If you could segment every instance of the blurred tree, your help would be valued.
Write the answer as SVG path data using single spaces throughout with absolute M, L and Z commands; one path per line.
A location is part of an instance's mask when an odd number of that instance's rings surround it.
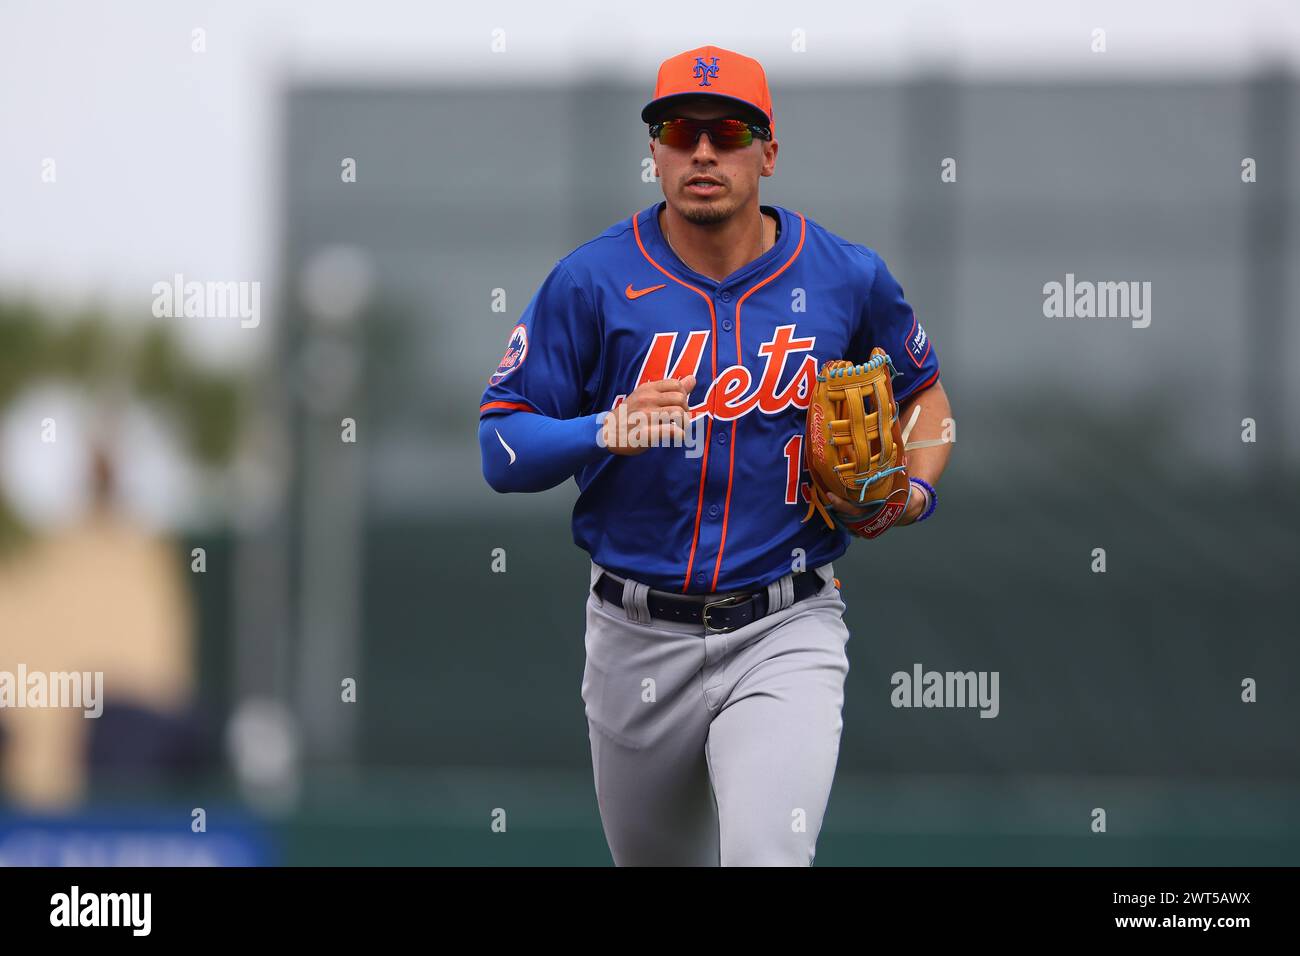
M 39 312 L 33 304 L 25 302 L 6 302 L 0 299 L 0 407 L 6 405 L 27 382 L 46 371 L 41 363 L 48 355 L 46 328 Z
M 170 329 L 164 326 L 152 326 L 145 331 L 134 351 L 132 374 L 136 391 L 141 397 L 171 409 L 182 428 L 191 454 L 204 465 L 220 465 L 229 461 L 235 450 L 241 413 L 242 383 L 235 377 L 198 368 L 185 360 Z
M 99 310 L 85 310 L 73 316 L 57 315 L 28 300 L 0 298 L 0 410 L 4 409 L 25 389 L 41 381 L 65 381 L 82 387 L 96 402 L 109 393 L 123 393 L 156 406 L 169 415 L 181 432 L 189 454 L 206 467 L 228 464 L 237 446 L 242 410 L 243 382 L 239 376 L 202 367 L 184 357 L 170 328 L 157 322 L 142 330 L 115 323 Z M 0 552 L 13 549 L 28 535 L 0 490 Z

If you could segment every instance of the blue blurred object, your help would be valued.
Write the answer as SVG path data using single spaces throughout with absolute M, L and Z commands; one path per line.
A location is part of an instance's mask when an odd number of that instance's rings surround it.
M 220 758 L 218 736 L 203 711 L 197 707 L 175 712 L 163 712 L 134 704 L 106 700 L 101 716 L 92 722 L 87 749 L 87 763 L 92 780 L 102 777 L 115 777 L 127 772 L 157 777 L 183 777 L 213 768 Z
M 0 815 L 0 866 L 81 866 L 100 867 L 123 866 L 273 866 L 279 857 L 270 838 L 256 820 L 240 810 L 223 806 L 206 807 L 207 832 L 192 832 L 192 807 L 162 806 L 155 808 L 99 809 L 67 817 Z

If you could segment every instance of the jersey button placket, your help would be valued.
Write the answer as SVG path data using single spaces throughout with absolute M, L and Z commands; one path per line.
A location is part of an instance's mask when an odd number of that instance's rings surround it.
M 726 456 L 721 454 L 710 460 L 708 467 L 708 491 L 713 502 L 704 512 L 714 523 L 715 546 L 719 544 L 722 530 L 723 499 L 727 493 L 727 480 L 728 464 Z M 731 438 L 732 421 L 718 421 L 714 420 L 715 440 L 721 446 L 725 446 Z M 719 325 L 724 333 L 736 328 L 736 323 L 724 315 L 722 308 L 719 308 Z M 719 303 L 729 303 L 735 297 L 728 291 L 721 291 L 715 295 Z M 694 582 L 701 585 L 711 578 L 707 574 L 703 580 L 697 575 Z M 727 350 L 732 350 L 736 343 L 729 343 Z M 718 557 L 715 550 L 714 558 Z
M 726 656 L 729 645 L 729 634 L 709 634 L 704 633 L 705 661 L 702 676 L 705 706 L 715 713 L 725 699 L 724 689 Z M 727 464 L 725 455 L 717 455 L 714 460 L 718 463 L 710 468 L 710 492 L 717 500 L 706 508 L 707 517 L 714 521 L 713 530 L 714 558 L 720 539 L 722 506 L 718 503 L 725 494 L 727 479 Z M 731 422 L 715 421 L 717 444 L 723 446 L 727 444 Z M 733 325 L 731 319 L 723 318 L 720 323 L 723 332 L 731 332 Z M 724 292 L 717 297 L 723 302 L 730 302 L 731 294 Z M 702 585 L 709 575 L 699 574 L 696 579 Z
M 725 455 L 711 456 L 709 467 L 708 486 L 709 497 L 713 501 L 704 512 L 713 523 L 710 538 L 715 549 L 720 542 L 722 506 L 721 502 L 725 496 L 728 479 L 728 461 Z M 715 420 L 714 424 L 716 445 L 725 447 L 728 443 L 732 422 Z M 733 319 L 725 314 L 723 308 L 718 307 L 719 325 L 722 332 L 731 333 L 735 327 Z M 731 303 L 734 297 L 732 292 L 725 290 L 715 293 L 716 301 L 721 305 Z M 712 578 L 710 573 L 697 573 L 694 580 L 697 586 L 704 585 Z M 729 350 L 734 349 L 734 341 L 725 346 Z M 720 351 L 723 344 L 719 341 Z M 716 549 L 713 556 L 716 560 Z
M 696 591 L 709 590 L 721 537 L 723 505 L 728 479 L 728 466 L 727 455 L 719 446 L 726 446 L 731 422 L 714 421 L 714 440 L 717 451 L 709 456 L 705 498 L 708 503 L 703 506 L 700 534 L 699 566 L 708 569 L 698 571 L 692 576 Z

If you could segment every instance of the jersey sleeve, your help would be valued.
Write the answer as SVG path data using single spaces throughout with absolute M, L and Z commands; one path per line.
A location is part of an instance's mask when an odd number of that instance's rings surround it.
M 939 370 L 938 356 L 933 344 L 910 304 L 906 300 L 901 286 L 878 255 L 869 253 L 874 270 L 858 330 L 851 342 L 849 361 L 860 362 L 867 360 L 873 347 L 879 346 L 889 354 L 896 370 L 901 374 L 893 383 L 895 398 L 899 402 L 916 392 L 928 387 L 938 380 Z
M 595 394 L 595 380 L 599 370 L 600 337 L 596 315 L 584 290 L 577 283 L 562 261 L 550 272 L 508 334 L 504 356 L 490 375 L 480 403 L 480 416 L 526 410 L 557 419 L 569 419 L 588 413 Z

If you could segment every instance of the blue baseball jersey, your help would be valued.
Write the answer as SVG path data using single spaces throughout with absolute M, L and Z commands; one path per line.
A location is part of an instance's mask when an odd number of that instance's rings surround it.
M 893 385 L 899 402 L 938 381 L 937 351 L 882 259 L 867 247 L 842 239 L 801 214 L 775 205 L 761 207 L 780 220 L 774 247 L 720 282 L 695 272 L 678 260 L 658 228 L 659 202 L 614 226 L 557 262 L 508 335 L 506 354 L 490 377 L 481 402 L 480 416 L 522 412 L 568 420 L 612 409 L 645 382 L 696 375 L 690 399 L 694 450 L 666 445 L 635 455 L 598 454 L 574 474 L 580 492 L 571 521 L 574 541 L 600 565 L 655 588 L 691 594 L 757 588 L 788 574 L 799 555 L 808 569 L 835 560 L 849 547 L 849 532 L 806 517 L 808 502 L 802 445 L 809 401 L 817 370 L 828 360 L 866 361 L 875 345 L 887 350 L 899 374 Z

